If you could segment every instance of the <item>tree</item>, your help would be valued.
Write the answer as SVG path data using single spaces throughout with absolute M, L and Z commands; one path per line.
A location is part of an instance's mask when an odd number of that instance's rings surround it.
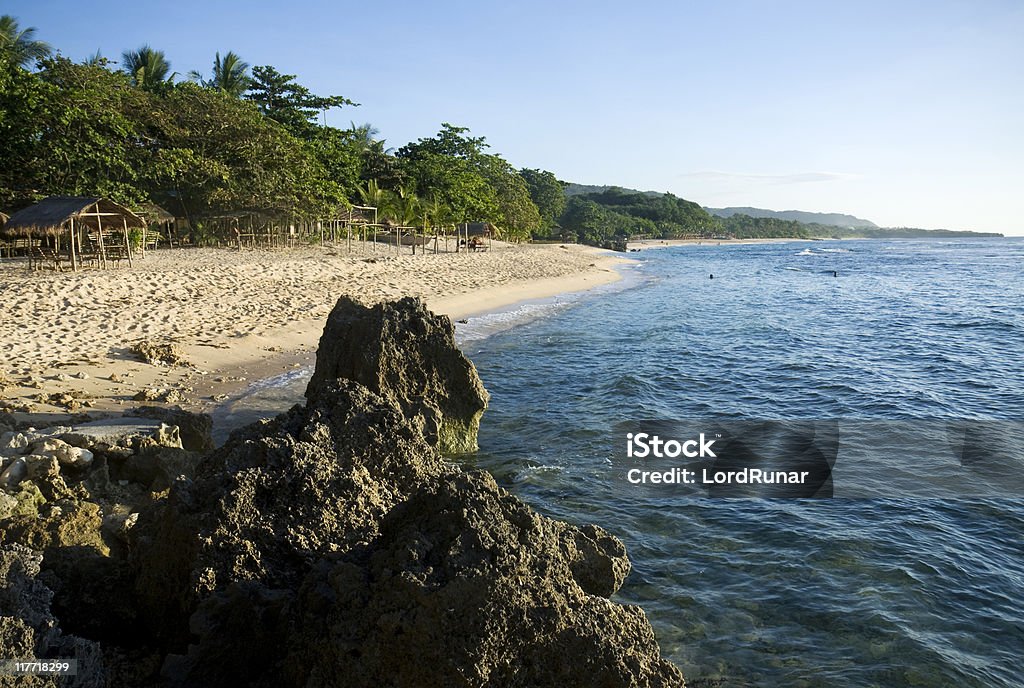
M 98 66 L 75 64 L 64 57 L 42 59 L 39 74 L 31 74 L 19 67 L 10 72 L 10 88 L 0 89 L 0 157 L 5 161 L 0 176 L 7 197 L 4 204 L 20 205 L 50 194 L 101 195 L 129 205 L 146 197 L 144 171 L 150 167 L 153 152 L 149 118 L 155 107 L 149 93 L 131 87 L 126 75 Z
M 313 94 L 305 87 L 295 82 L 295 75 L 280 74 L 273 66 L 254 66 L 248 94 L 244 97 L 256 103 L 263 114 L 285 126 L 291 133 L 302 138 L 310 137 L 315 129 L 314 122 L 321 112 L 331 108 L 347 105 L 358 106 L 358 104 L 342 96 L 318 96 Z
M 52 51 L 51 47 L 45 42 L 35 39 L 36 28 L 32 27 L 19 29 L 17 20 L 9 15 L 2 15 L 0 19 L 0 60 L 19 67 L 26 67 L 31 63 L 48 57 Z
M 156 50 L 145 44 L 141 49 L 125 51 L 122 55 L 122 69 L 128 75 L 134 85 L 148 91 L 155 91 L 163 88 L 173 82 L 176 73 L 170 73 L 170 65 L 163 51 Z
M 189 218 L 208 212 L 247 210 L 321 218 L 334 213 L 345 200 L 340 188 L 327 177 L 322 167 L 303 144 L 278 124 L 264 117 L 252 103 L 235 98 L 222 91 L 204 88 L 186 81 L 158 100 L 157 155 L 154 168 L 154 180 L 162 190 L 160 194 L 180 205 Z
M 541 224 L 539 214 L 529 195 L 525 182 L 506 161 L 499 156 L 486 153 L 488 145 L 483 137 L 469 137 L 467 128 L 444 123 L 437 136 L 418 140 L 403 147 L 397 152 L 405 170 L 414 181 L 421 196 L 433 196 L 450 208 L 456 221 L 490 221 L 499 226 L 510 239 L 524 239 Z
M 199 72 L 195 71 L 190 73 L 190 77 L 205 87 L 223 91 L 234 97 L 241 97 L 249 88 L 252 82 L 248 74 L 249 64 L 244 61 L 232 51 L 228 51 L 222 59 L 219 52 L 216 53 L 214 62 L 212 75 L 209 80 L 204 80 Z
M 364 123 L 361 125 L 356 125 L 354 121 L 350 121 L 350 129 L 347 131 L 351 132 L 353 138 L 362 148 L 367 149 L 374 145 L 377 136 L 380 132 L 378 128 L 369 123 Z
M 566 205 L 566 199 L 563 183 L 557 179 L 553 173 L 537 169 L 528 169 L 524 168 L 518 172 L 526 184 L 530 197 L 538 210 L 544 235 L 549 235 L 550 230 L 564 210 Z

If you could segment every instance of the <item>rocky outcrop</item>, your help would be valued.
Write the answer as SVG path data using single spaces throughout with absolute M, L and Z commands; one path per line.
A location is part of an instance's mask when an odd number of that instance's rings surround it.
M 272 419 L 235 431 L 225 445 L 201 458 L 174 443 L 185 438 L 159 423 L 156 435 L 118 441 L 101 426 L 79 434 L 64 428 L 59 441 L 94 453 L 92 462 L 61 464 L 62 446 L 43 436 L 9 437 L 11 461 L 28 460 L 40 442 L 54 444 L 51 455 L 38 455 L 14 492 L 1 490 L 0 547 L 29 546 L 28 589 L 40 596 L 46 626 L 0 592 L 0 638 L 39 653 L 40 632 L 60 626 L 62 635 L 43 638 L 51 653 L 69 638 L 89 644 L 73 651 L 86 658 L 90 648 L 102 648 L 98 668 L 108 685 L 329 687 L 384 686 L 683 686 L 679 671 L 664 659 L 642 610 L 609 601 L 631 570 L 623 544 L 598 526 L 577 527 L 539 515 L 481 471 L 465 470 L 442 458 L 445 411 L 464 433 L 477 422 L 486 398 L 472 365 L 455 350 L 450 324 L 426 313 L 418 302 L 408 300 L 374 310 L 338 304 L 349 332 L 370 336 L 370 358 L 342 371 L 375 380 L 381 392 L 338 371 L 356 344 L 335 345 L 308 388 L 306 403 Z M 442 389 L 448 369 L 473 385 L 467 394 Z M 402 370 L 398 359 L 432 366 L 428 372 Z M 391 334 L 371 337 L 373 321 Z M 386 370 L 372 375 L 373 360 Z M 23 621 L 4 626 L 7 617 Z
M 448 317 L 431 313 L 419 299 L 407 298 L 394 302 L 382 302 L 368 308 L 347 296 L 339 300 L 330 314 L 319 345 L 315 370 L 307 389 L 307 398 L 315 398 L 326 381 L 346 379 L 358 382 L 398 406 L 430 443 L 446 454 L 476 451 L 480 419 L 488 401 L 488 395 L 472 364 L 455 345 L 453 325 Z
M 150 631 L 172 650 L 164 671 L 183 685 L 230 685 L 231 681 L 270 686 L 424 686 L 457 685 L 588 686 L 681 685 L 677 669 L 662 659 L 643 611 L 608 602 L 630 569 L 622 544 L 598 527 L 577 528 L 540 516 L 482 472 L 466 472 L 445 461 L 395 405 L 350 380 L 324 382 L 307 403 L 270 422 L 243 430 L 199 466 L 195 480 L 177 482 L 167 499 L 142 515 L 131 533 L 137 600 L 144 617 L 155 621 Z

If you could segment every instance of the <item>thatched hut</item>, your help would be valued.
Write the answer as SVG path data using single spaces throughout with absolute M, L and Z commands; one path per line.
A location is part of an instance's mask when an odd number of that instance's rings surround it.
M 146 203 L 137 207 L 135 213 L 145 221 L 141 246 L 143 258 L 147 248 L 156 248 L 162 236 L 161 231 L 165 232 L 166 239 L 170 246 L 174 246 L 176 242 L 173 228 L 176 218 L 173 214 L 155 203 Z M 156 231 L 150 231 L 150 227 L 155 227 Z
M 37 204 L 14 213 L 5 223 L 4 230 L 8 236 L 41 240 L 39 245 L 34 247 L 39 257 L 59 263 L 63 243 L 73 269 L 77 270 L 81 257 L 93 257 L 105 268 L 108 260 L 126 257 L 131 265 L 132 258 L 129 228 L 145 228 L 145 221 L 130 210 L 110 200 L 94 197 L 51 196 Z

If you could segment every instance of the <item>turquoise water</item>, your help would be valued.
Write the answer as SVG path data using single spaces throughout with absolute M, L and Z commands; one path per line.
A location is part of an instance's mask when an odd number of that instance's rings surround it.
M 626 542 L 634 570 L 616 599 L 644 606 L 666 655 L 682 668 L 691 685 L 768 686 L 1022 686 L 1024 647 L 1024 375 L 1024 240 L 990 240 L 973 242 L 855 241 L 661 249 L 630 255 L 640 261 L 620 283 L 595 292 L 522 305 L 459 325 L 458 337 L 493 396 L 481 428 L 480 452 L 461 461 L 490 470 L 499 482 L 547 515 L 578 523 L 598 523 Z M 817 419 L 839 428 L 833 500 L 711 498 L 698 494 L 639 488 L 623 480 L 622 444 L 625 428 L 649 419 L 686 420 L 707 418 L 766 420 Z M 300 399 L 306 380 L 291 374 L 226 407 L 221 419 L 236 423 L 277 412 Z
M 933 430 L 952 419 L 971 419 L 981 437 L 990 419 L 997 432 L 1020 419 L 1024 404 L 1024 241 L 993 240 L 972 242 L 855 241 L 667 249 L 643 252 L 628 289 L 583 298 L 570 307 L 478 340 L 471 331 L 464 345 L 493 397 L 481 430 L 480 453 L 469 459 L 544 513 L 578 523 L 597 522 L 625 541 L 635 569 L 617 599 L 645 607 L 667 656 L 679 664 L 690 681 L 744 686 L 1024 686 L 1024 452 L 1019 441 L 1003 442 L 995 474 L 949 460 L 948 436 Z M 615 449 L 624 422 L 653 418 L 686 419 L 712 416 L 751 419 L 833 418 L 861 452 L 841 451 L 836 466 L 836 496 L 830 500 L 719 499 L 636 489 L 623 481 Z M 898 420 L 897 427 L 920 426 L 918 438 L 872 453 L 872 422 Z M 845 479 L 867 460 L 891 464 L 904 487 Z M 940 465 L 963 489 L 928 482 Z M 488 320 L 469 323 L 486 333 Z

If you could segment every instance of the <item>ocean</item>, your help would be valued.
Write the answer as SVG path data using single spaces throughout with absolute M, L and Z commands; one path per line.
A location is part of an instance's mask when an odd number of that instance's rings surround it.
M 678 664 L 693 686 L 1022 686 L 1024 651 L 1024 379 L 1024 239 L 928 241 L 834 241 L 666 248 L 636 253 L 621 282 L 590 292 L 521 305 L 460 324 L 457 335 L 493 397 L 480 429 L 480 451 L 459 461 L 492 472 L 500 483 L 549 517 L 602 526 L 625 542 L 634 568 L 615 600 L 644 607 L 666 656 Z M 755 491 L 725 497 L 714 490 L 632 484 L 627 478 L 626 433 L 642 428 L 713 428 L 718 423 L 773 429 L 817 424 L 831 471 L 826 498 L 764 498 Z M 283 380 L 233 404 L 232 421 L 299 398 L 304 380 Z

